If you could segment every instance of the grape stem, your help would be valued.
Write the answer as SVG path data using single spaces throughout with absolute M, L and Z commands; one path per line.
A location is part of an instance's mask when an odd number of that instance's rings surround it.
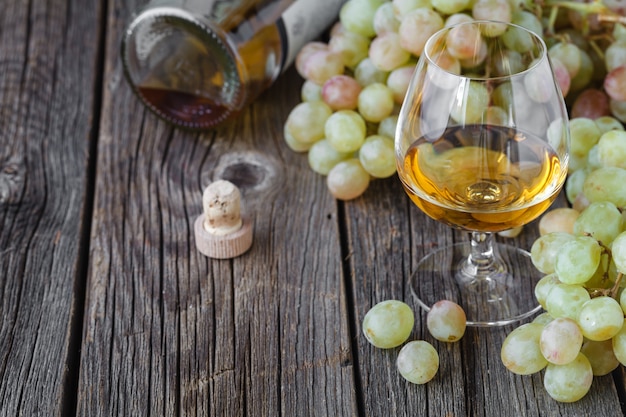
M 562 7 L 577 11 L 586 14 L 594 13 L 599 14 L 607 14 L 611 15 L 614 13 L 603 4 L 602 0 L 595 0 L 589 3 L 581 3 L 573 1 L 553 0 L 555 1 L 546 0 L 545 5 L 549 7 Z
M 612 287 L 608 288 L 591 288 L 587 290 L 592 298 L 600 296 L 609 296 L 615 299 L 617 299 L 618 294 L 623 276 L 623 272 L 618 272 L 614 283 Z M 607 265 L 610 265 L 612 256 L 612 253 L 609 247 L 600 241 L 597 242 L 601 247 L 603 252 L 608 256 Z M 608 279 L 608 267 L 607 270 L 604 274 L 603 281 Z M 587 232 L 585 235 L 590 236 Z
M 551 7 L 547 28 L 547 32 L 552 35 L 555 33 L 554 28 L 559 8 L 564 8 L 577 11 L 584 15 L 594 15 L 598 23 L 619 23 L 626 24 L 626 16 L 622 16 L 612 11 L 604 5 L 602 0 L 594 0 L 588 3 L 582 3 L 574 1 L 560 0 L 546 0 L 543 4 L 544 6 Z M 589 19 L 585 19 L 583 22 L 583 33 L 588 34 L 589 26 Z
M 610 296 L 615 299 L 617 299 L 618 291 L 619 290 L 621 281 L 623 277 L 623 273 L 619 272 L 617 275 L 615 282 L 613 286 L 610 291 Z

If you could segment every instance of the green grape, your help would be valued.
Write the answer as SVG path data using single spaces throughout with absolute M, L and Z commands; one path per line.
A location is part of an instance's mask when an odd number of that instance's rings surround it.
M 597 145 L 598 158 L 600 165 L 613 167 L 626 168 L 626 131 L 620 130 L 611 130 L 601 135 Z
M 607 74 L 606 74 L 603 85 L 603 89 L 612 100 L 624 102 L 626 101 L 626 65 L 622 65 L 614 69 Z
M 609 374 L 618 367 L 620 363 L 615 356 L 611 339 L 603 341 L 598 341 L 588 340 L 584 342 L 581 351 L 587 358 L 591 365 L 594 376 L 601 376 Z
M 358 63 L 368 55 L 370 44 L 370 39 L 367 37 L 348 30 L 344 30 L 332 36 L 331 37 L 328 43 L 328 48 L 332 51 L 341 55 L 344 65 L 349 68 L 354 69 Z
M 583 185 L 583 193 L 590 202 L 601 201 L 606 201 L 611 202 L 618 207 L 626 207 L 626 187 L 623 185 L 626 184 L 626 169 L 615 167 L 601 167 L 589 173 L 588 174 Z
M 379 6 L 383 4 L 384 0 L 347 0 L 340 9 L 339 18 L 341 23 L 347 30 L 366 37 L 372 37 L 376 34 L 373 25 L 374 16 Z
M 583 353 L 579 353 L 575 360 L 565 365 L 548 364 L 544 374 L 544 387 L 549 395 L 556 401 L 568 403 L 577 401 L 587 394 L 593 382 L 593 371 L 590 363 Z
M 410 64 L 397 68 L 390 72 L 389 76 L 386 83 L 392 92 L 395 104 L 402 104 L 406 95 L 409 85 L 415 70 L 415 65 Z
M 583 286 L 559 283 L 552 286 L 546 297 L 546 311 L 554 318 L 563 317 L 567 317 L 573 320 L 577 320 L 578 316 L 583 304 L 590 299 L 590 295 Z
M 283 130 L 283 134 L 285 142 L 292 151 L 297 152 L 306 152 L 312 147 L 313 143 L 302 143 L 296 140 L 287 127 L 287 125 L 285 125 Z
M 617 40 L 607 47 L 604 53 L 604 61 L 606 66 L 606 70 L 610 72 L 611 71 L 618 67 L 626 64 L 626 39 Z
M 531 247 L 531 260 L 534 266 L 542 273 L 549 274 L 555 272 L 555 262 L 557 254 L 560 252 L 562 246 L 569 241 L 570 241 L 576 238 L 569 233 L 559 232 L 554 232 L 543 235 L 536 239 Z
M 378 135 L 372 135 L 367 138 L 359 151 L 359 159 L 364 169 L 372 176 L 378 178 L 388 178 L 396 172 L 396 166 L 394 142 L 391 138 Z
M 589 151 L 598 141 L 601 137 L 602 133 L 596 123 L 590 118 L 579 117 L 571 119 L 569 124 L 570 128 L 570 152 L 575 155 L 580 156 L 585 158 Z
M 534 291 L 535 297 L 541 306 L 546 310 L 546 303 L 547 295 L 554 285 L 560 283 L 556 274 L 557 273 L 551 273 L 541 278 L 535 285 Z
M 376 123 L 391 115 L 395 105 L 393 93 L 389 87 L 382 83 L 375 83 L 365 86 L 358 95 L 358 111 L 363 119 L 367 121 Z
M 559 86 L 563 96 L 567 95 L 570 89 L 571 83 L 571 77 L 566 67 L 560 60 L 556 58 L 552 58 L 551 61 L 552 66 L 555 80 Z
M 329 116 L 324 125 L 325 136 L 331 146 L 339 152 L 345 153 L 357 151 L 365 141 L 366 133 L 366 124 L 364 119 L 358 112 L 351 110 L 340 110 Z
M 619 332 L 623 325 L 624 321 L 624 313 L 619 303 L 613 298 L 609 296 L 599 296 L 584 303 L 579 313 L 578 322 L 583 334 L 587 339 L 597 341 L 609 340 Z
M 557 255 L 555 265 L 555 270 L 560 281 L 566 284 L 571 284 L 575 285 L 584 283 L 592 277 L 600 264 L 602 249 L 595 238 L 587 236 L 579 236 L 574 239 L 564 244 L 560 249 Z
M 486 123 L 490 125 L 496 125 L 505 126 L 507 125 L 509 116 L 505 110 L 498 106 L 489 106 L 485 111 L 483 115 L 483 119 Z
M 369 57 L 362 60 L 356 67 L 354 71 L 354 78 L 358 81 L 361 86 L 366 86 L 370 84 L 377 83 L 385 83 L 389 75 L 389 72 L 381 70 L 377 68 Z
M 363 332 L 367 340 L 375 347 L 388 349 L 399 346 L 407 340 L 411 333 L 414 325 L 414 315 L 412 309 L 404 302 L 397 300 L 385 300 L 374 305 L 364 316 L 362 327 Z
M 579 236 L 588 235 L 608 246 L 618 234 L 622 231 L 623 225 L 622 213 L 613 203 L 606 201 L 601 202 L 593 202 L 578 216 L 574 223 L 573 233 Z
M 626 232 L 621 232 L 613 241 L 611 247 L 612 259 L 616 267 L 619 272 L 626 273 Z
M 524 86 L 529 97 L 534 101 L 538 103 L 546 103 L 551 100 L 552 97 L 556 90 L 554 85 L 554 81 L 549 77 L 542 76 L 542 72 L 531 71 L 524 76 Z M 537 64 L 542 65 L 534 61 L 530 66 Z
M 575 171 L 569 175 L 565 184 L 565 189 L 566 197 L 570 204 L 573 204 L 576 199 L 578 195 L 582 193 L 584 183 L 586 179 L 588 171 L 581 169 Z
M 550 313 L 544 312 L 534 318 L 532 322 L 533 323 L 542 324 L 540 325 L 544 326 L 550 322 L 555 319 L 549 314 Z
M 403 346 L 397 357 L 396 362 L 397 368 L 400 373 L 406 380 L 415 384 L 424 384 L 433 379 L 439 369 L 439 357 L 437 352 L 431 344 L 425 341 L 412 341 Z
M 346 201 L 354 199 L 362 195 L 368 188 L 370 181 L 370 175 L 365 170 L 358 159 L 354 158 L 337 163 L 329 172 L 327 178 L 327 186 L 332 195 L 337 199 Z
M 507 47 L 517 52 L 523 53 L 532 49 L 535 45 L 532 35 L 522 30 L 508 28 L 502 36 L 502 40 Z M 513 12 L 511 22 L 523 27 L 540 36 L 543 34 L 543 28 L 540 20 L 532 13 L 525 11 L 520 10 Z
M 459 25 L 450 28 L 446 36 L 446 51 L 453 57 L 460 60 L 471 59 L 476 57 L 479 53 L 481 46 L 484 42 L 478 26 L 472 25 Z
M 558 42 L 549 48 L 548 54 L 551 59 L 557 59 L 564 64 L 571 78 L 574 78 L 580 69 L 582 60 L 580 51 L 581 51 L 579 47 L 572 43 Z
M 464 12 L 460 12 L 458 13 L 454 13 L 447 17 L 444 23 L 444 27 L 450 27 L 461 23 L 465 23 L 474 21 L 474 19 L 468 14 Z
M 347 159 L 352 153 L 344 153 L 336 151 L 329 143 L 326 139 L 322 139 L 311 146 L 308 153 L 308 159 L 309 165 L 314 172 L 323 175 L 327 175 L 334 166 L 340 162 Z
M 472 81 L 469 81 L 467 85 L 467 100 L 464 99 L 454 103 L 450 113 L 452 118 L 460 124 L 468 124 L 480 122 L 483 114 L 489 104 L 490 96 L 488 91 L 484 84 Z
M 329 46 L 325 43 L 320 41 L 312 41 L 306 43 L 297 54 L 294 65 L 301 78 L 302 76 L 306 81 L 307 77 L 307 62 L 312 55 L 317 52 L 322 51 L 327 51 Z
M 493 22 L 481 26 L 484 36 L 494 37 L 503 34 L 508 27 L 501 22 L 507 23 L 511 22 L 512 16 L 511 6 L 507 0 L 478 0 L 473 2 L 472 11 L 472 16 L 477 20 L 489 20 Z
M 355 110 L 358 105 L 358 97 L 362 89 L 361 85 L 352 77 L 345 75 L 336 75 L 327 80 L 322 86 L 321 95 L 324 102 L 333 110 Z
M 577 210 L 567 207 L 560 207 L 551 210 L 544 214 L 539 221 L 539 225 L 538 226 L 540 235 L 544 235 L 555 232 L 562 232 L 570 234 L 573 234 L 575 222 L 581 214 Z
M 541 333 L 540 342 L 540 349 L 543 356 L 549 363 L 560 365 L 564 365 L 575 360 L 580 352 L 583 342 L 583 334 L 576 321 L 569 318 L 564 318 L 560 317 L 553 320 L 546 324 Z
M 322 101 L 321 91 L 322 93 L 322 86 L 319 85 L 310 80 L 305 80 L 301 88 L 301 100 L 305 102 Z
M 623 325 L 619 332 L 612 338 L 613 351 L 617 359 L 621 364 L 626 366 L 626 325 Z
M 465 333 L 467 322 L 465 313 L 461 306 L 454 302 L 447 300 L 442 300 L 433 304 L 427 315 L 427 327 L 431 335 L 437 340 L 445 342 L 455 342 L 461 339 Z
M 416 9 L 421 8 L 432 8 L 431 0 L 392 0 L 392 4 L 394 12 L 394 15 L 397 20 L 401 21 L 404 16 L 410 12 Z
M 584 50 L 579 48 L 580 55 L 581 59 L 581 64 L 579 70 L 575 76 L 571 78 L 570 91 L 578 91 L 589 85 L 592 79 L 594 71 L 594 65 L 588 53 Z
M 432 6 L 439 12 L 444 15 L 450 15 L 461 12 L 469 7 L 471 3 L 471 0 L 431 0 Z
M 523 72 L 526 68 L 520 53 L 512 50 L 505 50 L 501 52 L 501 59 L 496 60 L 491 62 L 492 69 L 495 76 L 500 76 L 505 77 L 514 74 Z M 517 90 L 515 94 L 518 94 Z
M 607 272 L 609 258 L 607 253 L 603 253 L 600 264 L 598 268 L 595 272 L 593 276 L 586 282 L 585 281 L 584 287 L 590 290 L 595 289 L 607 289 L 615 283 L 612 280 L 613 275 L 608 271 Z
M 491 99 L 492 97 L 493 104 L 502 108 L 505 109 L 511 108 L 513 104 L 513 97 L 514 97 L 511 82 L 504 82 L 496 87 L 493 91 Z
M 599 153 L 598 144 L 595 144 L 589 151 L 587 155 L 587 159 L 586 168 L 590 170 L 594 170 L 603 166 L 603 165 L 600 160 Z
M 311 144 L 323 138 L 324 136 L 324 125 L 331 115 L 332 111 L 330 107 L 321 101 L 313 101 L 311 102 L 304 102 L 300 103 L 293 108 L 289 114 L 286 121 L 286 128 L 296 141 L 303 144 Z
M 545 325 L 538 323 L 527 323 L 518 327 L 508 334 L 503 343 L 501 349 L 501 361 L 507 369 L 516 374 L 523 375 L 529 375 L 541 371 L 548 363 L 542 354 L 540 348 L 540 338 Z
M 576 172 L 580 170 L 587 169 L 589 168 L 587 164 L 588 162 L 588 154 L 581 155 L 571 154 L 570 155 L 568 167 L 568 173 L 572 173 Z
M 394 7 L 392 2 L 388 1 L 379 6 L 375 13 L 373 20 L 373 26 L 377 36 L 389 32 L 397 32 L 400 24 L 400 20 L 395 17 L 394 11 Z
M 403 16 L 398 31 L 402 48 L 416 56 L 420 56 L 428 39 L 439 30 L 443 28 L 444 21 L 442 17 L 435 11 L 427 7 L 422 7 L 412 10 Z
M 404 65 L 410 60 L 411 56 L 409 52 L 401 47 L 399 34 L 394 32 L 388 32 L 373 39 L 369 47 L 369 51 L 368 55 L 376 67 L 381 70 L 389 72 Z
M 626 100 L 622 101 L 611 98 L 609 102 L 609 105 L 612 116 L 613 116 L 623 123 L 626 123 Z
M 391 138 L 395 138 L 395 133 L 397 125 L 398 119 L 398 115 L 392 115 L 387 117 L 380 122 L 378 126 L 377 133 L 378 135 L 385 136 Z
M 302 64 L 302 69 L 304 78 L 321 85 L 333 76 L 343 74 L 345 71 L 345 67 L 343 59 L 340 53 L 332 51 L 329 48 L 313 52 L 305 58 Z
M 601 116 L 594 120 L 598 126 L 602 133 L 605 133 L 612 130 L 624 130 L 624 127 L 619 120 L 612 116 Z

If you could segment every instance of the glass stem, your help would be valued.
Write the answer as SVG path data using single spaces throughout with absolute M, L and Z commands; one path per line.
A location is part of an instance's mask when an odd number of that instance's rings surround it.
M 489 276 L 497 272 L 501 272 L 504 268 L 502 264 L 495 255 L 493 246 L 495 237 L 493 233 L 479 232 L 471 232 L 471 251 L 462 268 L 463 274 L 474 279 L 489 279 Z

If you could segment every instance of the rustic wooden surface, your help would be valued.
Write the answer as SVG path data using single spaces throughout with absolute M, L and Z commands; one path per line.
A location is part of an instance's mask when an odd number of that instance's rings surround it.
M 307 168 L 306 156 L 289 151 L 281 137 L 285 117 L 298 100 L 301 80 L 292 69 L 230 125 L 205 134 L 182 132 L 158 121 L 137 102 L 123 78 L 118 52 L 120 37 L 129 17 L 143 2 L 82 0 L 0 1 L 0 416 L 559 416 L 624 415 L 624 369 L 595 380 L 590 394 L 576 404 L 560 404 L 550 399 L 542 387 L 541 374 L 522 378 L 505 370 L 498 359 L 501 342 L 512 327 L 497 329 L 469 329 L 462 341 L 451 345 L 434 342 L 425 330 L 424 317 L 412 300 L 407 278 L 417 259 L 435 246 L 466 238 L 422 216 L 404 194 L 396 177 L 374 182 L 363 197 L 347 203 L 335 201 L 326 190 L 324 179 Z M 369 346 L 359 330 L 364 313 L 374 304 L 388 298 L 403 299 L 416 308 L 417 318 L 413 338 L 432 340 L 441 355 L 441 370 L 431 383 L 419 387 L 405 382 L 394 368 L 398 349 L 382 350 Z M 194 245 L 193 223 L 201 211 L 201 191 L 210 181 L 227 178 L 241 187 L 245 212 L 255 221 L 254 242 L 250 252 L 233 260 L 210 260 L 199 254 Z M 515 243 L 528 249 L 536 235 L 532 225 Z

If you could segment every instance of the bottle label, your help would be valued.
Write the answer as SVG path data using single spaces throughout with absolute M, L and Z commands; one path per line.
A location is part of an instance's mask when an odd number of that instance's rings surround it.
M 294 2 L 284 13 L 282 17 L 287 43 L 285 51 L 286 55 L 283 69 L 288 67 L 295 59 L 298 53 L 307 42 L 316 38 L 322 34 L 334 21 L 338 19 L 339 12 L 345 0 L 300 0 Z

